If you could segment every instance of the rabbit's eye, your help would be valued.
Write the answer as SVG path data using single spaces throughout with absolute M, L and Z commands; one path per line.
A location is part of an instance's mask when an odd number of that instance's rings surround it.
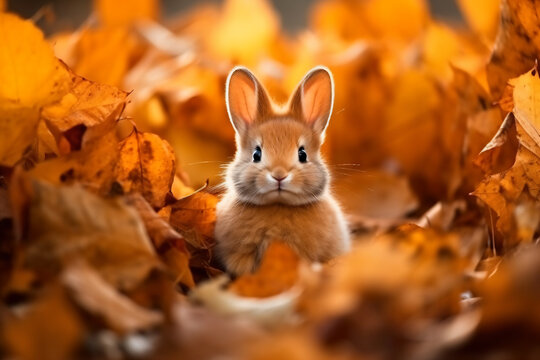
M 306 163 L 307 161 L 307 154 L 305 150 L 304 146 L 301 146 L 298 151 L 298 158 L 301 163 Z
M 260 147 L 258 146 L 257 145 L 254 151 L 252 156 L 253 160 L 253 162 L 260 162 L 262 154 L 262 151 Z

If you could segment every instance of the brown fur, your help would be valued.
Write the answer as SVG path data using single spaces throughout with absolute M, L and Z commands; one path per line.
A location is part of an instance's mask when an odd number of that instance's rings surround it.
M 237 134 L 237 151 L 234 161 L 228 166 L 226 178 L 227 192 L 218 204 L 216 229 L 217 253 L 229 272 L 246 273 L 254 270 L 270 241 L 277 240 L 285 241 L 303 257 L 309 260 L 324 262 L 349 249 L 349 235 L 346 223 L 339 206 L 328 191 L 329 173 L 319 153 L 323 135 L 330 115 L 333 96 L 333 86 L 330 74 L 325 68 L 316 68 L 307 75 L 291 99 L 288 109 L 281 113 L 273 111 L 267 106 L 270 102 L 263 88 L 247 69 L 234 69 L 228 79 L 228 110 Z M 299 147 L 304 146 L 308 159 L 307 163 L 300 163 L 298 156 Z M 262 149 L 261 162 L 253 162 L 253 151 L 257 145 Z M 239 81 L 234 80 L 235 72 L 240 72 Z M 280 183 L 274 179 L 285 177 Z M 257 104 L 266 104 L 260 108 Z

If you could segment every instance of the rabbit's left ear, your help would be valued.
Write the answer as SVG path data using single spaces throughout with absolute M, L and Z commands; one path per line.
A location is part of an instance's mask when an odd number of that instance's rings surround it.
M 323 134 L 329 122 L 334 100 L 334 84 L 332 75 L 329 69 L 323 66 L 317 66 L 308 72 L 295 91 L 292 96 L 289 104 L 292 115 L 296 118 L 302 120 L 311 125 L 314 130 L 320 134 Z

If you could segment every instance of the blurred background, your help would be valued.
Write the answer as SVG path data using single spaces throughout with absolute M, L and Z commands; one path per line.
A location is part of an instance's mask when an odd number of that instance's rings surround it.
M 93 0 L 7 0 L 8 8 L 12 11 L 18 13 L 26 18 L 34 16 L 39 11 L 45 7 L 52 9 L 56 17 L 52 22 L 41 24 L 46 32 L 51 32 L 61 30 L 71 30 L 76 28 L 84 21 L 91 10 Z M 290 32 L 295 32 L 306 27 L 308 21 L 309 9 L 316 2 L 313 0 L 272 0 L 275 9 L 279 12 L 284 29 Z M 447 0 L 429 0 L 430 6 L 433 16 L 442 20 L 455 23 L 462 21 L 461 15 L 458 9 L 455 1 Z M 202 1 L 192 0 L 162 0 L 162 14 L 166 18 L 199 4 L 206 3 L 215 3 L 219 4 L 223 2 L 222 0 L 206 0 Z

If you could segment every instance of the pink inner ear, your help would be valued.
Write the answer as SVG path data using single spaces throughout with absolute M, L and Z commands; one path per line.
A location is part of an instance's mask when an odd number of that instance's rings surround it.
M 256 86 L 252 79 L 248 75 L 241 71 L 237 71 L 231 78 L 229 86 L 229 104 L 231 115 L 240 119 L 249 124 L 255 120 L 257 112 L 257 107 Z
M 312 75 L 305 83 L 302 90 L 302 110 L 306 122 L 312 124 L 319 119 L 323 118 L 324 122 L 328 118 L 331 107 L 332 95 L 332 86 L 327 73 L 322 71 Z

